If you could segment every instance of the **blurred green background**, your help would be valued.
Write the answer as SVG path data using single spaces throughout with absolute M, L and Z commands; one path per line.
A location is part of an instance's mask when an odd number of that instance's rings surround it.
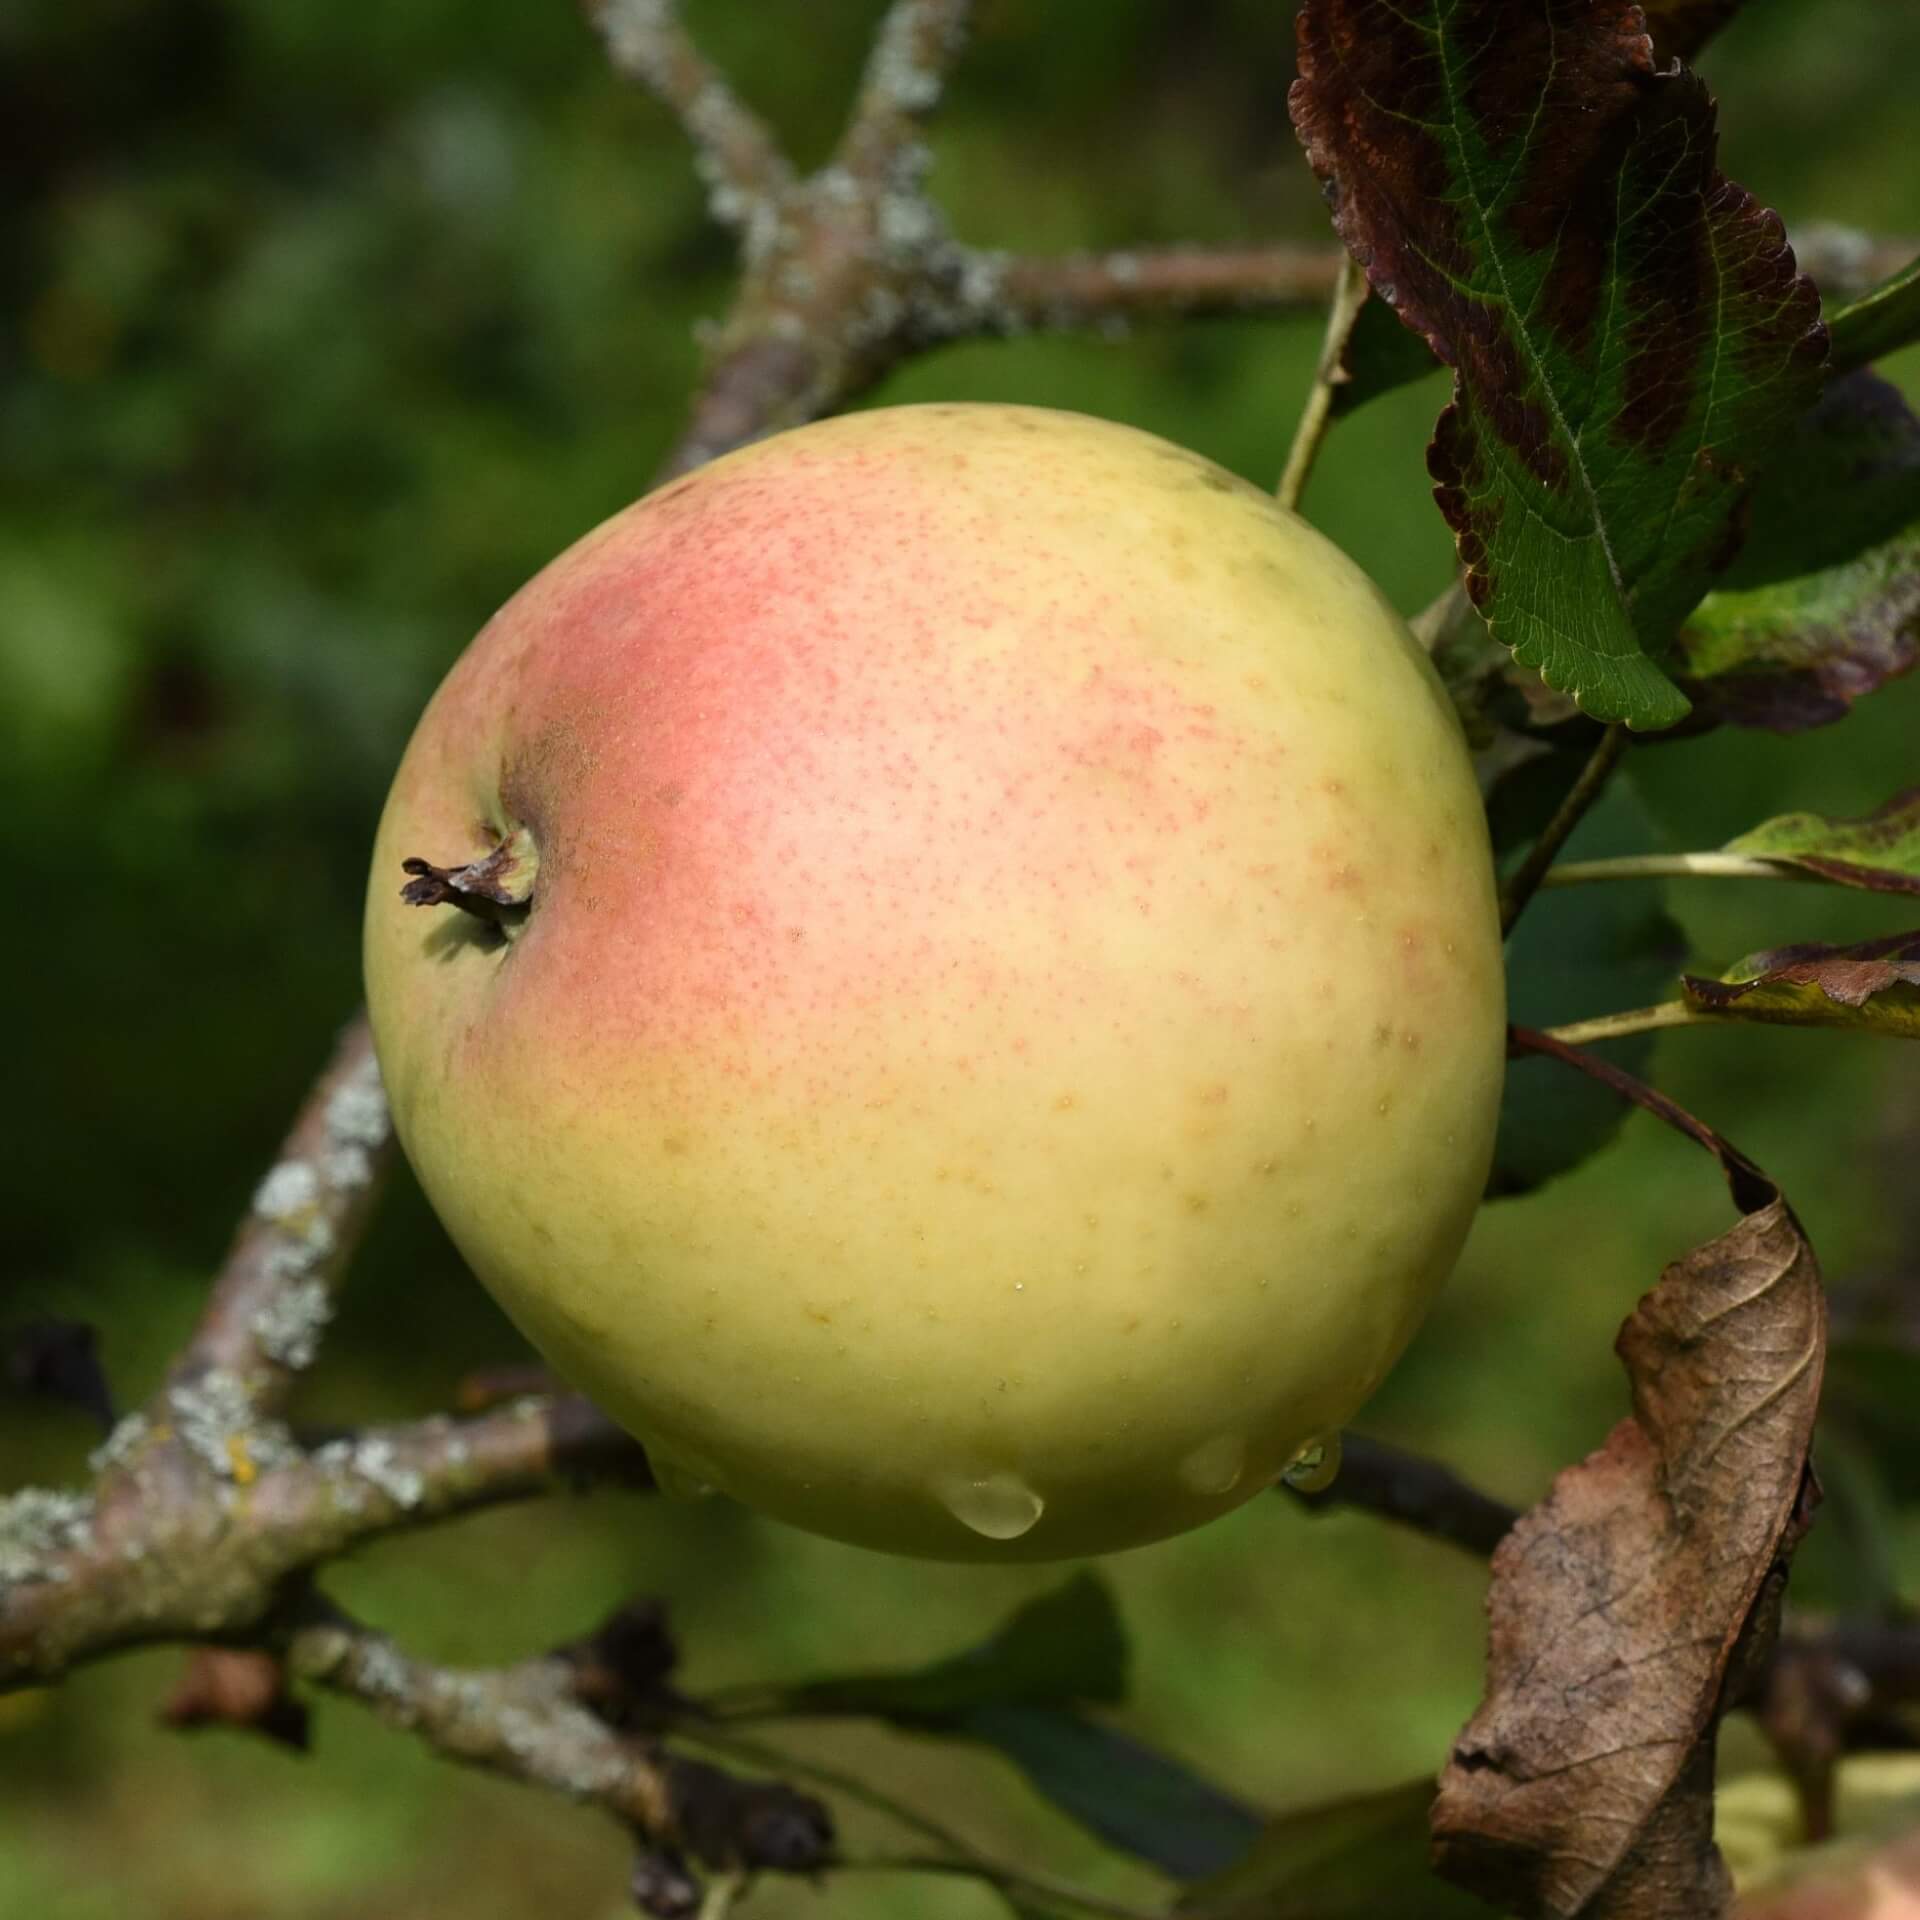
M 297 1098 L 354 1000 L 365 847 L 410 722 L 466 638 L 510 591 L 571 538 L 640 491 L 676 429 L 697 364 L 692 328 L 722 303 L 731 265 L 673 125 L 615 77 L 567 0 L 0 1 L 0 792 L 14 897 L 0 1324 L 53 1314 L 97 1322 L 121 1397 L 150 1390 Z M 0 1700 L 0 1914 L 308 1920 L 621 1914 L 628 1851 L 604 1820 L 435 1762 L 352 1707 L 322 1703 L 309 1759 L 229 1735 L 169 1736 L 152 1723 L 176 1656 L 116 1660 L 53 1694 Z M 1199 1534 L 1107 1563 L 1135 1648 L 1129 1727 L 1256 1803 L 1278 1807 L 1432 1771 L 1477 1696 L 1484 1572 L 1463 1557 L 1362 1518 L 1313 1519 L 1268 1498 Z M 1291 9 L 1273 0 L 989 0 L 935 137 L 935 190 L 964 238 L 1020 248 L 1325 239 L 1325 214 L 1285 121 Z M 635 1591 L 664 1596 L 685 1642 L 689 1686 L 917 1661 L 964 1646 L 1061 1569 L 927 1569 L 807 1538 L 730 1509 L 601 1495 L 497 1513 L 369 1552 L 329 1576 L 349 1606 L 448 1661 L 508 1659 L 568 1636 Z M 1612 1329 L 1667 1259 L 1726 1224 L 1726 1199 L 1705 1160 L 1642 1121 L 1573 1177 L 1486 1211 L 1445 1302 L 1369 1416 L 1370 1429 L 1444 1454 L 1497 1493 L 1528 1502 L 1623 1411 Z M 1681 1032 L 1660 1047 L 1659 1078 L 1781 1177 L 1845 1298 L 1920 1279 L 1914 1062 L 1890 1042 L 1793 1033 Z M 1920 235 L 1919 15 L 1875 0 L 1757 0 L 1703 63 L 1722 100 L 1726 165 L 1788 219 Z M 878 401 L 964 396 L 1068 405 L 1152 428 L 1270 484 L 1313 362 L 1319 323 L 1242 321 L 948 349 L 892 379 Z M 458 1375 L 521 1351 L 403 1178 L 390 1193 L 300 1414 L 315 1420 L 401 1417 L 443 1406 Z M 1661 844 L 1699 848 L 1789 807 L 1858 813 L 1920 776 L 1920 680 L 1803 740 L 1723 734 L 1641 755 L 1635 778 Z M 1431 380 L 1362 411 L 1335 435 L 1307 505 L 1409 611 L 1445 581 L 1450 548 L 1427 495 L 1421 451 L 1442 391 Z M 688 0 L 690 22 L 808 165 L 825 156 L 880 8 L 878 0 Z M 993 1759 L 868 1730 L 794 1732 L 794 1745 L 870 1768 L 995 1849 L 1120 1892 L 1153 1886 L 1044 1809 Z M 1897 925 L 1885 904 L 1806 889 L 1703 886 L 1671 900 L 1700 960 Z M 852 1881 L 764 1890 L 754 1914 L 987 1916 L 992 1899 L 958 1883 Z M 94 1437 L 78 1413 L 0 1404 L 0 1487 L 75 1476 Z M 1846 1602 L 1859 1573 L 1831 1529 L 1804 1554 L 1801 1595 Z M 1920 1569 L 1913 1511 L 1895 1508 L 1888 1551 L 1910 1580 Z

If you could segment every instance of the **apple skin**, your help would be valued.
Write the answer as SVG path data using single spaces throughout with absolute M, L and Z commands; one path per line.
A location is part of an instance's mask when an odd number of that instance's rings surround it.
M 370 1013 L 400 1137 L 432 1204 L 477 1274 L 554 1366 L 639 1435 L 670 1482 L 712 1485 L 775 1517 L 849 1542 L 940 1559 L 1042 1559 L 1119 1549 L 1176 1533 L 1240 1504 L 1356 1411 L 1400 1353 L 1460 1250 L 1486 1175 L 1503 1071 L 1504 977 L 1485 819 L 1452 708 L 1405 625 L 1337 548 L 1255 488 L 1146 433 L 1046 409 L 929 405 L 869 411 L 772 437 L 659 490 L 590 533 L 518 593 L 455 664 L 406 749 L 376 840 L 364 941 Z M 403 904 L 401 860 L 473 861 L 514 833 L 530 908 L 504 940 L 464 911 Z

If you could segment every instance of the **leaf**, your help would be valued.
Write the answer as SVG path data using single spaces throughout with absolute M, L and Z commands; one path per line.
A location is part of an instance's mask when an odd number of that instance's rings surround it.
M 1740 541 L 1739 513 L 1758 463 L 1818 394 L 1826 347 L 1815 290 L 1796 270 L 1778 220 L 1716 170 L 1713 105 L 1697 76 L 1657 65 L 1638 8 L 1619 0 L 1307 0 L 1299 15 L 1300 69 L 1289 103 L 1311 163 L 1328 183 L 1336 227 L 1382 297 L 1456 370 L 1454 400 L 1440 418 L 1429 462 L 1476 601 L 1499 640 L 1595 717 L 1649 727 L 1672 725 L 1689 703 L 1655 661 Z
M 1809 944 L 1785 947 L 1750 957 L 1718 981 L 1685 974 L 1682 982 L 1685 999 L 1699 1010 L 1722 1017 L 1783 1025 L 1841 1028 L 1911 1039 L 1920 1038 L 1920 932 L 1909 932 L 1848 946 Z
M 1390 306 L 1371 291 L 1359 308 L 1341 352 L 1338 377 L 1331 388 L 1331 409 L 1335 418 L 1343 417 L 1376 397 L 1439 370 L 1439 363 L 1425 341 L 1399 322 Z
M 972 1709 L 1009 1704 L 1044 1705 L 1074 1701 L 1119 1702 L 1126 1693 L 1128 1650 L 1109 1588 L 1089 1571 L 1023 1605 L 981 1645 L 916 1671 L 824 1678 L 779 1690 L 781 1710 L 802 1713 L 871 1715 L 914 1727 L 945 1726 Z
M 1075 1703 L 1120 1701 L 1126 1692 L 1128 1649 L 1110 1591 L 1095 1573 L 1085 1572 L 1019 1608 L 992 1636 L 971 1650 L 913 1672 L 825 1678 L 777 1690 L 772 1703 L 780 1712 L 870 1715 L 919 1734 L 964 1738 L 994 1748 L 1021 1770 L 1035 1790 L 1099 1838 L 1182 1879 L 1214 1871 L 1246 1849 L 1259 1829 L 1258 1815 L 1172 1758 L 1069 1710 Z
M 1748 538 L 1739 555 L 1717 581 L 1716 591 L 1748 589 L 1819 571 L 1855 558 L 1920 520 L 1920 425 L 1899 388 L 1864 369 L 1830 383 L 1818 402 L 1796 424 L 1756 484 L 1750 501 Z
M 1216 1871 L 1245 1853 L 1260 1831 L 1260 1817 L 1250 1808 L 1168 1756 L 1072 1712 L 1056 1708 L 996 1704 L 962 1715 L 954 1731 L 990 1746 L 1012 1761 L 1038 1793 L 1104 1842 L 1184 1881 Z
M 1601 1009 L 1644 1005 L 1671 995 L 1673 978 L 1687 955 L 1684 935 L 1664 908 L 1664 889 L 1599 886 L 1568 889 L 1543 900 L 1517 923 L 1508 945 L 1509 1017 L 1525 1026 L 1548 1026 Z M 1496 1197 L 1525 1193 L 1581 1164 L 1616 1138 L 1628 1110 L 1614 1093 L 1588 1080 L 1571 1080 L 1551 1060 L 1515 1060 L 1504 1090 L 1489 1192 Z M 1569 843 L 1581 859 L 1646 852 L 1654 846 L 1654 831 L 1626 776 L 1620 774 Z M 1608 1057 L 1636 1073 L 1650 1060 L 1657 1038 L 1649 1032 L 1609 1044 Z M 1538 776 L 1553 794 L 1564 789 L 1552 765 L 1536 761 L 1506 782 L 1509 791 Z M 1587 755 L 1576 750 L 1554 756 L 1577 772 Z
M 1675 1262 L 1626 1320 L 1617 1346 L 1630 1380 L 1634 1409 L 1593 1456 L 1559 1475 L 1547 1499 L 1519 1522 L 1493 1556 L 1488 1697 L 1453 1746 L 1432 1820 L 1442 1872 L 1523 1916 L 1572 1916 L 1594 1905 L 1611 1915 L 1720 1914 L 1726 1905 L 1726 1874 L 1711 1844 L 1713 1733 L 1737 1649 L 1764 1646 L 1782 1585 L 1775 1571 L 1805 1525 L 1806 1463 L 1822 1372 L 1824 1305 L 1816 1261 L 1783 1196 L 1750 1162 L 1665 1098 L 1641 1087 L 1633 1095 L 1709 1146 L 1721 1161 L 1744 1216 L 1731 1230 Z
M 1393 1920 L 1489 1920 L 1489 1910 L 1479 1899 L 1438 1879 L 1431 1866 L 1428 1815 L 1436 1792 L 1432 1780 L 1425 1778 L 1385 1791 L 1290 1812 L 1268 1821 L 1247 1855 L 1223 1872 L 1187 1889 L 1176 1912 L 1199 1910 L 1214 1920 Z
M 1852 701 L 1912 667 L 1920 654 L 1920 425 L 1899 391 L 1869 372 L 1857 372 L 1833 383 L 1762 476 L 1751 499 L 1752 529 L 1744 551 L 1681 629 L 1676 667 L 1704 718 L 1789 732 L 1843 718 Z
M 1920 894 L 1920 785 L 1900 793 L 1876 811 L 1858 819 L 1835 819 L 1807 812 L 1778 816 L 1728 843 L 1724 851 L 1775 861 L 1840 885 L 1874 892 Z
M 1713 593 L 1701 604 L 1680 639 L 1681 679 L 1708 719 L 1789 734 L 1844 718 L 1854 701 L 1911 670 L 1920 659 L 1920 524 L 1856 559 L 1807 577 L 1748 592 Z
M 1837 372 L 1861 366 L 1920 339 L 1920 258 L 1840 310 L 1832 319 L 1833 366 Z

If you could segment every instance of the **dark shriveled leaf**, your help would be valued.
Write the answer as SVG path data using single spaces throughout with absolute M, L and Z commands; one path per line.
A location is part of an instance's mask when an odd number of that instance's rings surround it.
M 1594 1007 L 1632 1007 L 1666 997 L 1687 955 L 1686 936 L 1667 912 L 1663 887 L 1591 886 L 1554 897 L 1552 910 L 1526 914 L 1514 928 L 1507 947 L 1510 1018 L 1526 1025 L 1552 1025 Z M 1506 1077 L 1489 1196 L 1522 1195 L 1584 1162 L 1616 1138 L 1630 1109 L 1608 1087 L 1571 1077 L 1552 1060 L 1517 1060 Z M 1567 845 L 1570 857 L 1585 859 L 1641 854 L 1654 850 L 1659 836 L 1627 773 L 1617 775 Z M 1533 775 L 1543 783 L 1543 796 L 1554 806 L 1572 780 L 1558 762 L 1583 767 L 1588 753 L 1578 745 L 1522 769 L 1507 784 L 1509 802 Z M 1656 1041 L 1650 1032 L 1609 1043 L 1606 1056 L 1631 1072 L 1645 1071 Z M 1496 795 L 1492 811 L 1497 839 L 1502 838 L 1502 795 Z
M 1724 851 L 1779 862 L 1838 885 L 1874 892 L 1920 895 L 1920 785 L 1904 791 L 1872 813 L 1857 819 L 1837 819 L 1806 812 L 1775 817 L 1728 843 Z
M 1748 542 L 1715 584 L 1716 592 L 1760 587 L 1820 571 L 1854 559 L 1920 521 L 1920 425 L 1901 390 L 1872 372 L 1863 370 L 1830 382 L 1818 402 L 1797 422 L 1756 483 L 1748 508 Z
M 1096 1574 L 1083 1571 L 1053 1590 L 1023 1604 L 985 1640 L 959 1654 L 913 1671 L 826 1677 L 780 1689 L 777 1702 L 783 1711 L 805 1714 L 870 1716 L 921 1729 L 947 1726 L 971 1710 L 984 1707 L 1062 1705 L 1072 1702 L 1118 1703 L 1126 1693 L 1128 1648 L 1111 1592 Z
M 1741 508 L 1759 461 L 1818 394 L 1826 347 L 1815 290 L 1796 270 L 1778 220 L 1716 170 L 1713 104 L 1695 75 L 1658 65 L 1639 9 L 1623 0 L 1307 0 L 1299 15 L 1300 73 L 1290 104 L 1311 163 L 1327 182 L 1337 228 L 1376 289 L 1455 371 L 1455 400 L 1441 417 L 1430 458 L 1439 504 L 1455 531 L 1470 590 L 1498 639 L 1594 716 L 1649 728 L 1674 724 L 1689 704 L 1658 664 L 1682 619 L 1739 546 Z
M 1750 957 L 1719 981 L 1683 975 L 1683 991 L 1689 1003 L 1716 1016 L 1772 1024 L 1838 1028 L 1920 1040 L 1920 932 L 1909 932 L 1848 946 L 1797 945 Z
M 1674 1263 L 1626 1322 L 1617 1345 L 1630 1379 L 1634 1409 L 1596 1454 L 1560 1475 L 1546 1501 L 1521 1520 L 1493 1557 L 1488 1698 L 1454 1745 L 1433 1816 L 1441 1870 L 1526 1920 L 1586 1914 L 1628 1920 L 1723 1913 L 1728 1883 L 1711 1842 L 1712 1729 L 1750 1630 L 1778 1605 L 1777 1565 L 1804 1526 L 1803 1485 L 1822 1368 L 1825 1311 L 1815 1259 L 1783 1197 L 1753 1165 L 1668 1100 L 1599 1069 L 1715 1151 L 1746 1214 L 1732 1230 Z M 1515 1036 L 1520 1041 L 1596 1068 L 1543 1036 Z
M 1642 8 L 1658 59 L 1691 61 L 1694 54 L 1741 10 L 1745 0 L 1642 0 Z
M 953 1732 L 991 1747 L 1013 1763 L 1038 1794 L 1104 1843 L 1182 1880 L 1213 1873 L 1244 1854 L 1261 1830 L 1256 1812 L 1176 1759 L 1075 1712 L 1058 1708 L 1003 1705 L 975 1709 L 957 1719 Z

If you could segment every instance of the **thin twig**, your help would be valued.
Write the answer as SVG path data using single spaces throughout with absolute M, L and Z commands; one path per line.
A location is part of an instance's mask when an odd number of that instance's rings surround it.
M 297 1116 L 276 1160 L 261 1182 L 191 1338 L 172 1368 L 155 1416 L 164 1418 L 166 1393 L 214 1375 L 233 1381 L 239 1395 L 261 1413 L 273 1412 L 316 1353 L 335 1290 L 358 1243 L 391 1148 L 390 1120 L 364 1015 L 355 1016 Z
M 1308 478 L 1331 423 L 1334 389 L 1341 377 L 1341 366 L 1354 321 L 1369 293 L 1366 278 L 1352 256 L 1343 254 L 1328 305 L 1326 326 L 1314 381 L 1300 416 L 1276 494 L 1280 506 L 1297 511 Z
M 1564 845 L 1604 789 L 1625 750 L 1629 738 L 1625 726 L 1617 721 L 1607 728 L 1562 803 L 1501 891 L 1501 921 L 1503 934 L 1510 932 Z
M 724 77 L 701 53 L 678 18 L 677 0 L 588 0 L 588 16 L 603 39 L 610 63 L 620 73 L 643 84 L 680 119 L 713 194 L 709 210 L 720 223 L 740 230 L 792 183 L 793 171 L 768 126 L 740 100 Z
M 1786 862 L 1729 853 L 1713 851 L 1626 856 L 1554 865 L 1542 878 L 1539 886 L 1546 888 L 1619 880 L 1703 877 L 1753 879 L 1821 883 L 1822 876 Z
M 1095 327 L 1119 320 L 1308 312 L 1331 298 L 1346 255 L 1329 251 L 1278 247 L 1246 250 L 1174 247 L 1056 256 L 977 255 L 995 288 L 1001 330 Z
M 1366 1436 L 1343 1434 L 1338 1475 L 1323 1489 L 1310 1493 L 1279 1483 L 1279 1489 L 1314 1513 L 1354 1508 L 1368 1511 L 1479 1556 L 1488 1556 L 1520 1516 L 1518 1510 L 1480 1491 L 1443 1463 Z
M 919 183 L 925 160 L 913 152 L 920 130 L 944 94 L 947 77 L 963 48 L 974 0 L 896 0 L 878 29 L 837 160 L 855 182 L 872 187 Z

